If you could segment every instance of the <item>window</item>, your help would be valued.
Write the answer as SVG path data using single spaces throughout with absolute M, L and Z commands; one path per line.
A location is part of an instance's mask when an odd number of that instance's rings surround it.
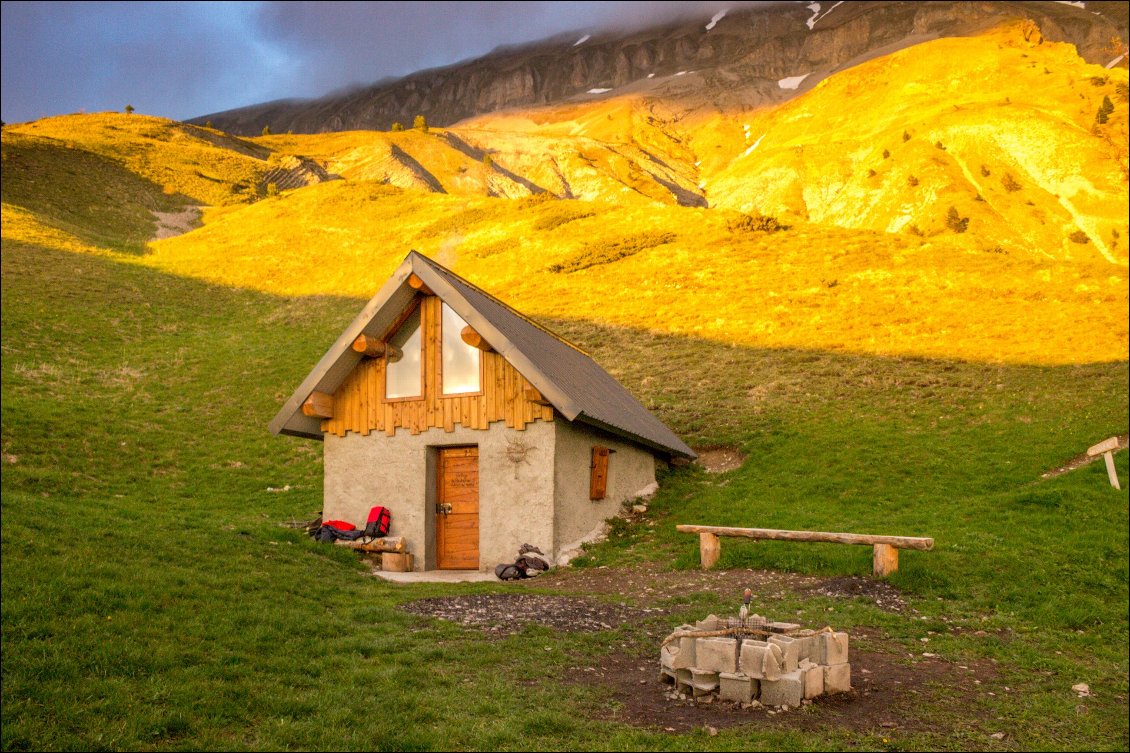
M 395 352 L 389 354 L 386 359 L 386 376 L 385 399 L 398 399 L 422 396 L 421 320 L 421 309 L 417 306 L 389 340 L 389 344 L 401 351 L 399 357 L 395 357 Z
M 468 324 L 444 303 L 442 309 L 442 391 L 444 395 L 475 393 L 480 392 L 480 350 L 462 341 L 461 332 Z

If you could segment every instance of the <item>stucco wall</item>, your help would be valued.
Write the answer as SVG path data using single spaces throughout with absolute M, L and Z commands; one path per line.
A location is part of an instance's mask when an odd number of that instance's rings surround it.
M 551 422 L 536 421 L 520 432 L 497 422 L 486 431 L 456 427 L 452 433 L 435 428 L 414 436 L 400 429 L 393 438 L 376 431 L 367 436 L 350 433 L 343 437 L 326 434 L 324 444 L 324 517 L 363 526 L 370 507 L 379 504 L 388 507 L 392 514 L 391 535 L 405 536 L 417 570 L 434 569 L 435 452 L 430 447 L 472 445 L 479 446 L 480 570 L 492 570 L 497 563 L 514 561 L 519 545 L 530 542 L 549 554 L 555 545 L 553 499 L 554 491 L 555 429 L 566 421 Z M 510 441 L 530 447 L 524 462 L 514 464 L 507 454 Z M 584 468 L 585 484 L 588 477 L 586 460 Z
M 564 552 L 575 547 L 579 541 L 590 538 L 601 529 L 604 521 L 620 512 L 624 501 L 647 491 L 655 482 L 655 457 L 648 451 L 615 438 L 611 435 L 584 425 L 560 420 L 558 424 L 554 480 L 556 497 L 554 561 Z M 606 498 L 598 501 L 590 501 L 590 472 L 593 445 L 602 445 L 614 450 L 609 459 Z

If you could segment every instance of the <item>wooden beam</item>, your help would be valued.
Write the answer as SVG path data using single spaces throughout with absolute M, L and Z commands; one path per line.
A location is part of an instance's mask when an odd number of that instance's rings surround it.
M 352 541 L 339 540 L 335 541 L 337 545 L 368 552 L 388 552 L 392 553 L 403 552 L 406 545 L 403 537 L 395 536 L 397 537 L 389 537 L 379 538 L 369 542 L 363 542 L 358 540 Z
M 700 560 L 702 569 L 706 570 L 711 568 L 716 563 L 720 556 L 720 539 L 717 535 L 707 532 L 700 532 Z
M 494 352 L 494 348 L 483 339 L 481 335 L 468 325 L 463 328 L 460 334 L 461 338 L 465 343 L 482 351 L 487 352 Z
M 426 285 L 421 278 L 419 278 L 415 273 L 411 273 L 408 279 L 408 283 L 411 288 L 425 295 L 431 296 L 435 294 Z
M 302 406 L 302 411 L 305 416 L 329 419 L 334 417 L 334 396 L 330 394 L 316 391 L 311 393 Z
M 871 545 L 882 544 L 901 549 L 909 549 L 928 551 L 933 549 L 934 542 L 933 538 L 825 532 L 746 528 L 690 525 L 677 525 L 677 531 L 685 533 L 710 533 L 720 536 L 742 537 L 754 539 L 823 542 L 862 545 Z
M 523 389 L 523 395 L 526 400 L 535 404 L 547 406 L 551 404 L 536 388 L 530 386 Z
M 388 354 L 388 360 L 395 363 L 402 358 L 402 351 L 397 347 L 373 337 L 362 334 L 355 339 L 352 345 L 353 350 L 367 357 L 379 357 Z
M 1113 436 L 1087 449 L 1087 456 L 1094 457 L 1109 452 L 1111 452 L 1119 449 L 1119 441 L 1117 436 Z
M 875 577 L 885 577 L 897 571 L 898 569 L 898 549 L 887 544 L 875 544 L 873 547 L 873 573 Z

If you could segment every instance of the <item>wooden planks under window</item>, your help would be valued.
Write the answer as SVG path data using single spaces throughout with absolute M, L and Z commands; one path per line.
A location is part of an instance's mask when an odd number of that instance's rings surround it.
M 608 473 L 610 449 L 602 446 L 593 446 L 592 453 L 590 484 L 590 499 L 594 501 L 604 499 L 607 492 Z
M 482 352 L 481 393 L 446 397 L 441 394 L 440 322 L 442 314 L 440 298 L 428 295 L 421 300 L 421 318 L 424 368 L 424 396 L 418 400 L 384 401 L 384 358 L 363 358 L 333 395 L 333 416 L 322 421 L 322 431 L 344 436 L 349 430 L 363 435 L 378 430 L 392 437 L 400 428 L 416 434 L 434 427 L 453 433 L 456 426 L 485 430 L 494 421 L 504 421 L 508 427 L 523 430 L 527 424 L 538 420 L 553 421 L 553 407 L 530 399 L 539 394 L 498 352 Z

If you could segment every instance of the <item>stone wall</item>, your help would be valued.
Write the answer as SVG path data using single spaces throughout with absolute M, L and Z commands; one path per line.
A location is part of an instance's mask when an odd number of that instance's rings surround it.
M 680 627 L 676 633 L 691 633 L 662 646 L 660 653 L 660 679 L 673 687 L 671 697 L 709 698 L 738 703 L 780 707 L 795 707 L 822 695 L 851 691 L 849 636 L 844 632 L 803 630 L 793 623 L 766 623 L 755 616 L 744 622 L 765 625 L 765 631 L 737 637 L 707 635 L 729 629 L 740 633 L 743 624 L 737 620 L 722 620 L 712 615 L 702 622 Z

